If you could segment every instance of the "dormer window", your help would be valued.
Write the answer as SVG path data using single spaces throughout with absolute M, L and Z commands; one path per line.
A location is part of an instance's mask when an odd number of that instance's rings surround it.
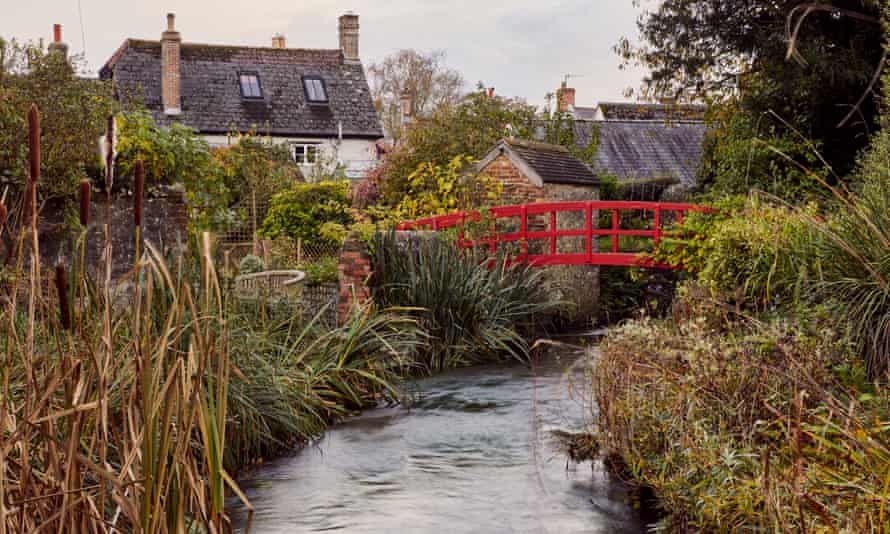
M 328 97 L 324 81 L 318 77 L 304 77 L 303 82 L 306 98 L 309 103 L 320 104 L 328 103 Z
M 239 76 L 241 95 L 243 99 L 263 99 L 261 84 L 257 73 L 247 72 L 241 72 Z

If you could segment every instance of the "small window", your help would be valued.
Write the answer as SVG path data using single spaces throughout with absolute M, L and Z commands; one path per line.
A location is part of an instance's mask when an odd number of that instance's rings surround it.
M 318 144 L 292 144 L 293 158 L 296 163 L 302 165 L 313 165 L 318 161 L 319 149 Z
M 263 96 L 259 78 L 256 73 L 241 73 L 239 76 L 240 86 L 242 98 L 249 99 L 261 99 Z
M 307 100 L 311 103 L 326 103 L 329 101 L 324 82 L 321 78 L 307 78 L 303 78 L 303 82 Z

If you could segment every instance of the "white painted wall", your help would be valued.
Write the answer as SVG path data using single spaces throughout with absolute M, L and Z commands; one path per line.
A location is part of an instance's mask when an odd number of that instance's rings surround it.
M 319 148 L 319 165 L 300 165 L 303 173 L 307 180 L 311 181 L 319 171 L 319 166 L 329 172 L 334 169 L 338 163 L 344 165 L 346 174 L 349 179 L 354 181 L 363 178 L 368 171 L 376 165 L 377 161 L 376 142 L 372 140 L 354 139 L 345 139 L 341 141 L 335 138 L 328 139 L 310 138 L 290 138 L 272 136 L 270 141 L 277 144 L 316 144 Z M 229 146 L 237 141 L 237 137 L 222 135 L 205 135 L 204 138 L 210 146 L 216 148 Z

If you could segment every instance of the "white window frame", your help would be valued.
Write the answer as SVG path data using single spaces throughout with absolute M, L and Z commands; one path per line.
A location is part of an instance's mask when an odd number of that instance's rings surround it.
M 291 155 L 294 161 L 299 165 L 315 165 L 319 160 L 321 145 L 320 143 L 297 142 L 290 144 Z M 298 148 L 302 152 L 302 157 L 298 160 Z

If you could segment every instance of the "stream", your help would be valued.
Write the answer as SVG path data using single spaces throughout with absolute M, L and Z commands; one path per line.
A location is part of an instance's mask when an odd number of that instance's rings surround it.
M 627 503 L 626 489 L 608 474 L 600 461 L 568 464 L 551 430 L 582 431 L 592 415 L 583 370 L 590 358 L 565 353 L 541 358 L 532 368 L 519 365 L 475 367 L 447 372 L 411 383 L 412 405 L 372 409 L 331 429 L 322 439 L 289 456 L 262 465 L 240 484 L 256 509 L 250 527 L 250 534 L 337 531 L 352 533 L 426 532 L 469 533 L 581 533 L 644 533 L 645 522 Z M 245 532 L 247 512 L 232 498 L 231 511 L 238 532 Z

